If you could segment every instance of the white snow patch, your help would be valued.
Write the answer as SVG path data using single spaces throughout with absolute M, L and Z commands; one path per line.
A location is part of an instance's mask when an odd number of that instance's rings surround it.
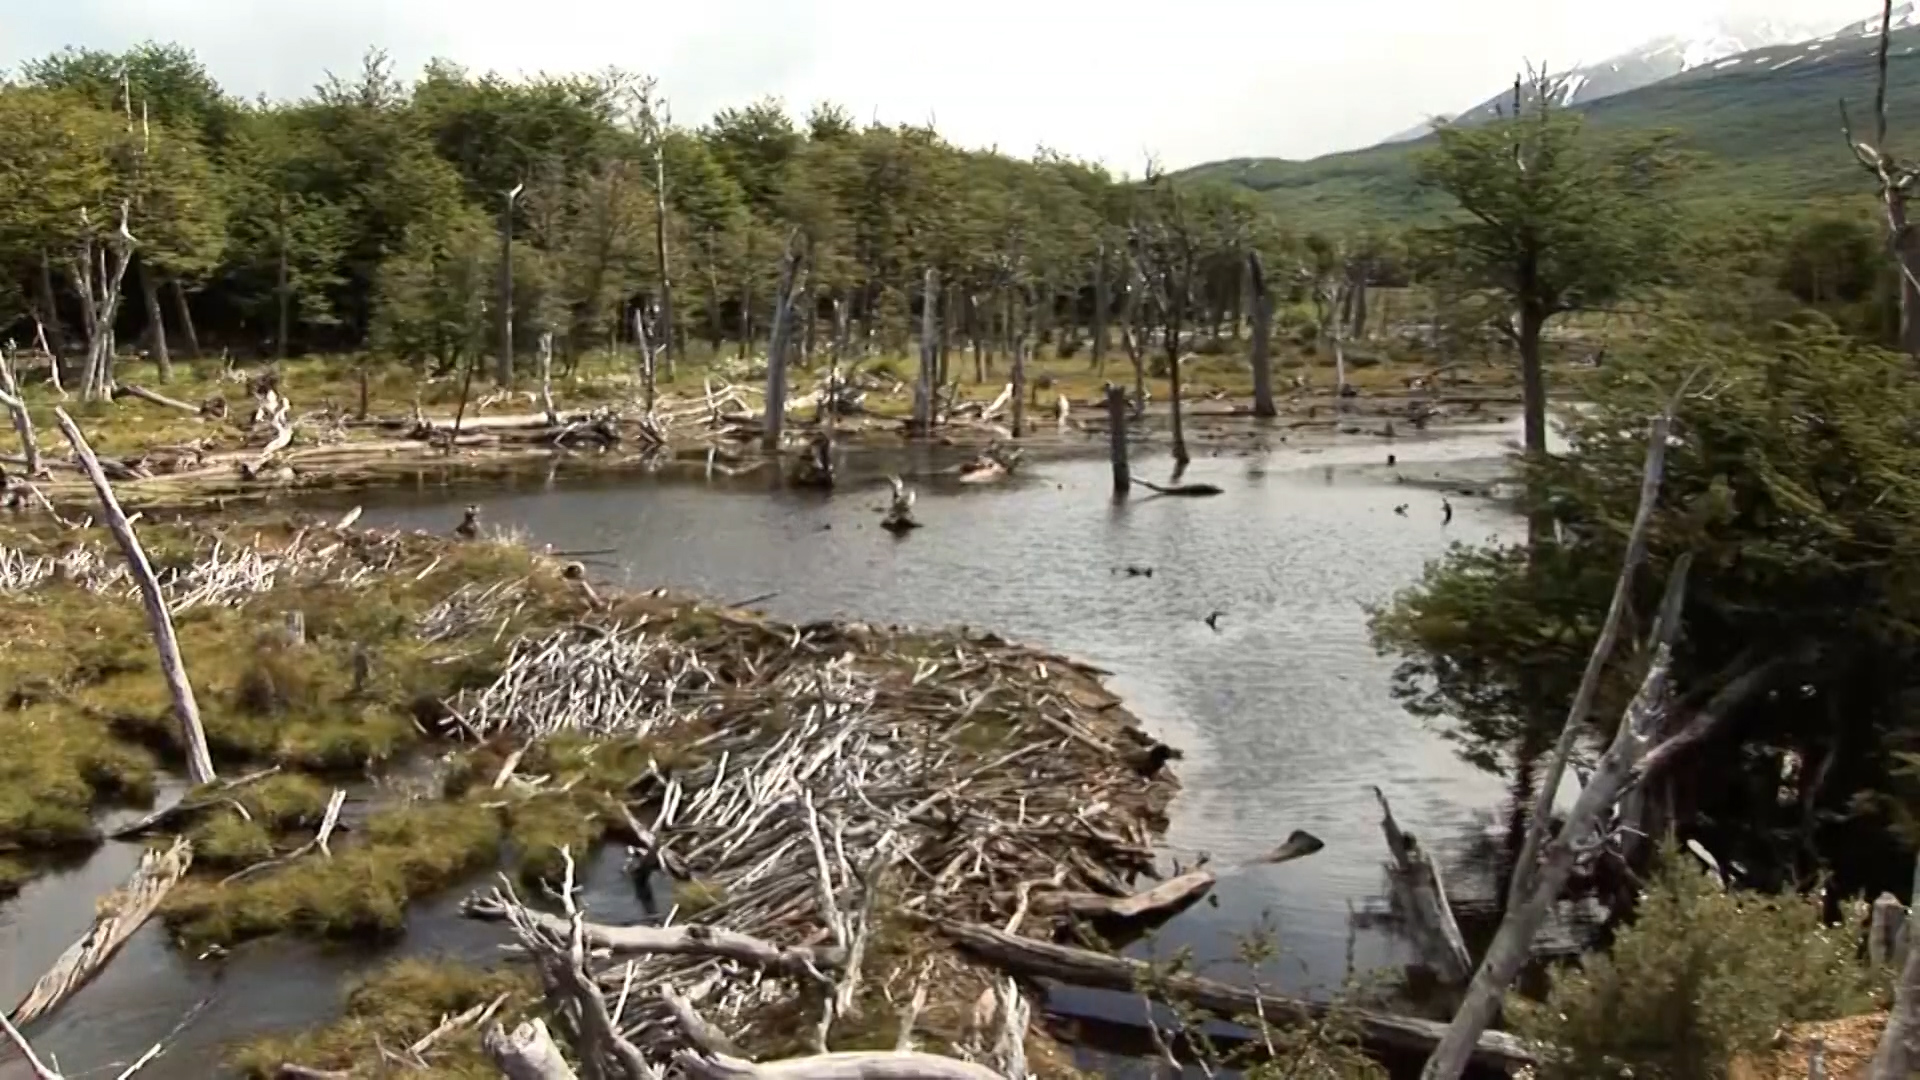
M 1794 55 L 1784 61 L 1769 68 L 1770 71 L 1778 71 L 1787 67 L 1800 60 L 1804 59 L 1804 55 Z
M 1743 61 L 1738 57 L 1734 57 L 1720 62 L 1714 65 L 1714 70 L 1723 70 L 1738 65 Z
M 1821 42 L 1816 42 L 1809 45 L 1807 51 L 1811 52 L 1818 51 L 1821 47 Z

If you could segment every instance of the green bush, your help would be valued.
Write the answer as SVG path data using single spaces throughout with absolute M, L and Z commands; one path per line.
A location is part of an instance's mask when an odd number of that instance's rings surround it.
M 1636 1080 L 1696 1080 L 1723 1077 L 1735 1056 L 1763 1050 L 1784 1024 L 1858 1014 L 1874 1007 L 1873 979 L 1856 958 L 1856 944 L 1847 928 L 1826 926 L 1818 898 L 1725 891 L 1690 859 L 1669 849 L 1639 906 L 1634 922 L 1619 933 L 1609 951 L 1556 971 L 1545 1003 L 1510 1000 L 1509 1013 L 1519 1034 L 1562 1049 L 1566 1055 L 1541 1067 L 1547 1080 L 1632 1077 Z

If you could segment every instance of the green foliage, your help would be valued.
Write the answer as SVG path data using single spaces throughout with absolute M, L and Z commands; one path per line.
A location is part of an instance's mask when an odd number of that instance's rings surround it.
M 1817 848 L 1846 887 L 1887 882 L 1893 864 L 1876 821 L 1848 814 L 1856 795 L 1888 789 L 1891 750 L 1911 749 L 1916 732 L 1909 700 L 1920 665 L 1920 594 L 1911 571 L 1920 553 L 1920 446 L 1912 427 L 1920 402 L 1909 361 L 1818 327 L 1774 329 L 1757 341 L 1677 327 L 1644 350 L 1621 351 L 1580 387 L 1592 409 L 1566 417 L 1569 453 L 1525 467 L 1525 475 L 1569 542 L 1543 545 L 1531 558 L 1521 546 L 1456 547 L 1374 621 L 1379 644 L 1401 655 L 1400 690 L 1415 711 L 1442 721 L 1475 760 L 1494 766 L 1523 746 L 1551 743 L 1603 617 L 1641 486 L 1646 424 L 1690 375 L 1692 391 L 1678 402 L 1676 433 L 1628 628 L 1629 641 L 1643 634 L 1669 569 L 1683 552 L 1694 556 L 1673 672 L 1679 717 L 1690 717 L 1738 673 L 1766 664 L 1763 691 L 1722 703 L 1726 745 L 1698 752 L 1689 764 L 1691 810 L 1710 826 L 1709 848 L 1769 881 L 1806 880 Z M 1626 650 L 1613 658 L 1595 720 L 1609 732 L 1643 661 Z
M 1577 1080 L 1633 1076 L 1653 1080 L 1692 1080 L 1725 1076 L 1734 1057 L 1766 1050 L 1779 1030 L 1790 1023 L 1855 1015 L 1874 1008 L 1873 979 L 1856 958 L 1857 941 L 1848 929 L 1824 924 L 1819 898 L 1725 891 L 1688 857 L 1669 847 L 1637 910 L 1633 924 L 1620 932 L 1608 951 L 1555 971 L 1544 1003 L 1512 998 L 1507 1007 L 1518 1033 L 1567 1052 L 1542 1064 L 1543 1077 Z

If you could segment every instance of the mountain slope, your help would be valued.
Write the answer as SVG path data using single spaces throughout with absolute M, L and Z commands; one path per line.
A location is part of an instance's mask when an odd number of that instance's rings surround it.
M 1636 89 L 1758 49 L 1813 39 L 1827 27 L 1748 17 L 1727 17 L 1702 25 L 1689 32 L 1664 36 L 1597 63 L 1582 65 L 1566 72 L 1548 72 L 1547 91 L 1555 103 L 1565 106 L 1584 104 Z M 1474 107 L 1448 117 L 1451 123 L 1468 124 L 1490 121 L 1510 109 L 1511 89 L 1495 94 Z M 1415 140 L 1429 133 L 1431 125 L 1424 123 L 1383 141 L 1393 143 Z
M 1871 195 L 1871 183 L 1853 160 L 1840 135 L 1837 101 L 1849 100 L 1857 123 L 1870 126 L 1878 26 L 1870 27 L 1854 27 L 1818 40 L 1758 50 L 1702 67 L 1653 85 L 1573 107 L 1598 128 L 1622 131 L 1668 129 L 1678 132 L 1684 147 L 1710 155 L 1709 166 L 1689 182 L 1689 197 L 1705 200 L 1748 199 L 1777 202 Z M 1380 223 L 1404 223 L 1431 216 L 1447 207 L 1446 197 L 1421 189 L 1414 179 L 1413 156 L 1433 145 L 1431 137 L 1302 161 L 1238 159 L 1187 169 L 1185 177 L 1231 181 L 1260 191 L 1302 227 L 1351 228 Z M 1895 150 L 1920 155 L 1920 29 L 1920 25 L 1894 32 L 1890 68 L 1890 143 Z

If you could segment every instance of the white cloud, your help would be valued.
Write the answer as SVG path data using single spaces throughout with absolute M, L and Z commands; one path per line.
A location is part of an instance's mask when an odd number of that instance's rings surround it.
M 303 95 L 329 70 L 350 74 L 369 45 L 385 47 L 408 76 L 433 56 L 506 73 L 581 71 L 615 65 L 659 76 L 680 120 L 697 120 L 720 108 L 770 94 L 785 99 L 797 115 L 821 98 L 843 103 L 859 118 L 920 122 L 932 117 L 949 138 L 1024 154 L 1041 144 L 1134 171 L 1150 150 L 1171 166 L 1238 156 L 1306 156 L 1369 143 L 1431 114 L 1467 107 L 1509 78 L 1522 58 L 1559 67 L 1595 60 L 1727 9 L 1713 0 L 1372 0 L 1364 4 L 1308 0 L 976 0 L 958 6 L 876 0 L 708 0 L 694 4 L 618 0 L 36 0 L 0 0 L 0 67 L 71 44 L 114 49 L 149 38 L 191 46 L 230 90 L 246 95 Z M 1735 10 L 1840 23 L 1873 15 L 1872 6 L 1834 0 L 1748 0 Z

